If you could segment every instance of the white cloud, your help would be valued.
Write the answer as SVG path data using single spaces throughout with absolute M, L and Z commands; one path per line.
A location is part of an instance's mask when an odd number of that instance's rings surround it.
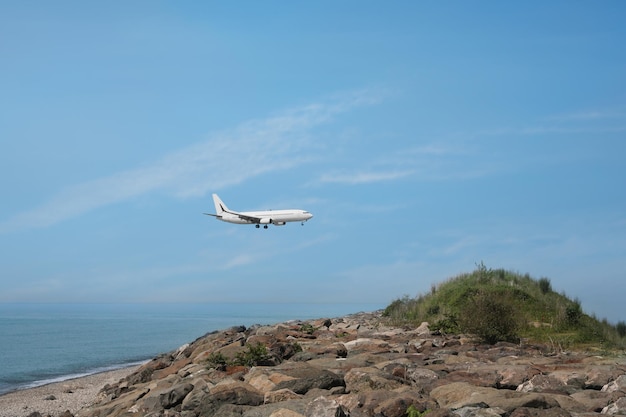
M 203 196 L 210 190 L 217 190 L 266 173 L 289 169 L 307 162 L 307 153 L 302 150 L 312 148 L 311 129 L 330 120 L 337 115 L 359 106 L 376 102 L 376 92 L 364 90 L 336 95 L 333 99 L 288 110 L 278 115 L 264 119 L 249 121 L 232 130 L 215 134 L 205 141 L 174 152 L 149 165 L 113 174 L 106 177 L 67 187 L 41 206 L 20 213 L 0 224 L 0 233 L 23 229 L 50 226 L 100 207 L 121 202 L 137 196 L 157 191 L 161 191 L 178 198 Z
M 324 183 L 336 183 L 349 184 L 353 185 L 377 182 L 390 181 L 401 179 L 409 176 L 414 173 L 410 169 L 405 171 L 382 171 L 360 172 L 349 174 L 342 174 L 338 173 L 334 174 L 325 174 L 320 177 L 319 182 Z
M 227 260 L 225 264 L 221 266 L 221 269 L 226 270 L 246 265 L 251 264 L 259 260 L 257 259 L 263 256 L 261 254 L 256 252 L 254 256 L 250 253 L 243 253 L 241 254 L 236 254 L 231 258 Z
M 548 120 L 563 121 L 591 121 L 605 119 L 624 119 L 626 115 L 624 112 L 617 110 L 608 110 L 590 110 L 570 113 L 554 115 L 547 118 Z
M 378 155 L 371 160 L 363 162 L 372 168 L 355 168 L 350 172 L 346 170 L 322 174 L 314 183 L 319 184 L 325 184 L 332 183 L 350 185 L 354 185 L 396 181 L 400 180 L 425 181 L 469 180 L 492 174 L 500 170 L 500 166 L 490 166 L 475 152 L 458 145 L 451 144 L 432 143 L 398 150 L 382 155 Z M 458 162 L 463 158 L 463 163 Z

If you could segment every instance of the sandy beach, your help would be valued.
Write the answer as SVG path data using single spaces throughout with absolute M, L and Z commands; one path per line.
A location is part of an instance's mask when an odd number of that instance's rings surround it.
M 82 408 L 91 404 L 96 398 L 99 391 L 107 384 L 116 382 L 136 370 L 138 366 L 115 370 L 50 384 L 44 386 L 11 392 L 0 396 L 0 417 L 25 417 L 36 411 L 45 416 L 57 417 L 67 410 L 74 414 Z

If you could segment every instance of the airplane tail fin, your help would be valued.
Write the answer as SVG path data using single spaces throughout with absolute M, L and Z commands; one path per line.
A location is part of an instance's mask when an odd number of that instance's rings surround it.
M 216 193 L 212 195 L 214 203 L 217 216 L 222 216 L 223 212 L 228 210 L 227 206 L 224 203 L 219 197 Z

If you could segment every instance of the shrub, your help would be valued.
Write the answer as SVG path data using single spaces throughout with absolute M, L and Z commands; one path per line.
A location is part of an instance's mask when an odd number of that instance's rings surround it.
M 550 280 L 547 278 L 543 277 L 539 279 L 538 284 L 542 294 L 546 294 L 552 291 Z
M 518 320 L 511 302 L 506 297 L 499 294 L 495 294 L 493 291 L 481 290 L 468 300 L 463 307 L 460 316 L 460 326 L 463 331 L 476 335 L 483 341 L 490 344 L 494 344 L 499 341 L 506 341 L 515 342 L 519 340 L 518 332 L 519 328 Z
M 313 325 L 309 324 L 310 323 L 306 323 L 301 325 L 300 331 L 307 334 L 313 334 L 315 331 L 316 330 Z
M 567 306 L 565 311 L 567 324 L 573 326 L 578 324 L 583 314 L 581 306 L 580 300 L 576 299 L 572 303 Z
M 407 417 L 421 417 L 427 414 L 431 410 L 424 410 L 423 412 L 418 409 L 412 404 L 407 408 L 407 409 L 406 413 Z
M 459 326 L 457 318 L 451 315 L 448 315 L 443 318 L 439 320 L 433 325 L 432 329 L 440 332 L 444 334 L 455 334 L 459 332 Z
M 237 354 L 233 362 L 234 365 L 240 365 L 250 367 L 262 364 L 266 362 L 270 359 L 266 346 L 260 343 L 254 345 L 246 344 L 246 350 Z
M 619 336 L 623 338 L 624 337 L 626 336 L 626 322 L 622 321 L 619 321 L 616 326 L 616 330 L 617 330 Z
M 207 367 L 210 368 L 222 369 L 223 368 L 228 364 L 228 362 L 225 356 L 220 352 L 212 352 L 209 356 L 207 360 Z

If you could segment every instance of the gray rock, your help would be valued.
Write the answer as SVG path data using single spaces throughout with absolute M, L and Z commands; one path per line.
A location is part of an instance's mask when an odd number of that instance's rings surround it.
M 520 385 L 517 389 L 518 392 L 559 392 L 566 393 L 573 392 L 577 389 L 568 387 L 563 381 L 558 379 L 551 375 L 537 375 Z M 584 381 L 581 380 L 581 386 Z
M 626 375 L 621 375 L 615 380 L 609 383 L 602 387 L 601 391 L 606 392 L 625 391 L 626 393 Z
M 577 401 L 584 407 L 584 411 L 589 412 L 601 412 L 603 408 L 607 406 L 611 401 L 612 397 L 612 393 L 602 392 L 590 389 L 587 389 L 571 394 L 570 397 Z
M 159 401 L 161 405 L 164 409 L 168 409 L 176 406 L 182 403 L 186 396 L 193 390 L 194 386 L 190 383 L 182 383 L 175 386 L 170 390 L 164 393 L 159 396 Z
M 430 335 L 429 323 L 427 322 L 422 322 L 418 328 L 416 329 L 416 333 L 420 336 Z
M 312 401 L 307 407 L 305 415 L 308 417 L 347 417 L 342 407 L 336 400 L 330 399 L 323 397 L 319 397 Z
M 626 415 L 626 397 L 621 397 L 616 401 L 610 404 L 603 408 L 601 412 L 602 414 L 617 415 Z

